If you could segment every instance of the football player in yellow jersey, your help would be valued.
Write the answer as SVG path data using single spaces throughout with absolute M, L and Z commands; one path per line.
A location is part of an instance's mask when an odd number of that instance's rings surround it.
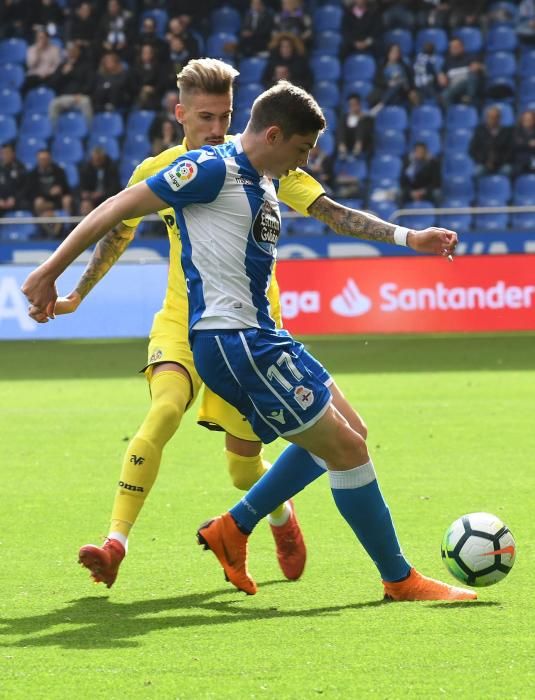
M 188 339 L 188 305 L 185 280 L 182 272 L 180 235 L 172 208 L 158 212 L 166 226 L 170 243 L 168 285 L 162 308 L 155 316 L 151 331 L 145 373 L 150 384 L 151 404 L 148 414 L 126 450 L 112 512 L 109 533 L 103 546 L 87 545 L 80 549 L 79 558 L 96 582 L 104 582 L 108 588 L 113 585 L 126 549 L 128 536 L 157 477 L 164 446 L 177 430 L 184 413 L 196 398 L 202 384 L 194 365 Z M 198 148 L 206 144 L 217 145 L 225 140 L 232 113 L 232 86 L 238 71 L 216 58 L 191 60 L 177 77 L 181 100 L 176 107 L 176 119 L 183 125 L 185 136 L 183 143 L 145 160 L 135 170 L 129 182 L 133 185 L 158 172 L 188 150 Z M 262 445 L 249 424 L 235 409 L 205 387 L 198 419 L 201 424 L 225 431 L 228 469 L 235 487 L 247 491 L 270 467 L 262 458 Z M 102 238 L 97 245 L 87 266 L 74 291 L 56 301 L 55 315 L 74 312 L 83 299 L 119 258 L 133 238 L 140 219 L 125 221 Z M 291 501 L 278 507 L 269 518 L 276 545 L 279 564 L 287 579 L 298 579 L 305 567 L 306 549 Z M 303 215 L 316 214 L 326 221 L 325 203 L 318 204 L 319 197 L 329 203 L 320 184 L 303 171 L 294 171 L 281 179 L 278 194 L 280 200 Z M 351 425 L 365 437 L 366 429 L 360 416 L 350 407 L 334 382 L 331 387 L 335 403 Z M 274 275 L 268 297 L 280 324 L 281 319 L 278 288 Z M 38 322 L 45 319 L 37 311 L 33 316 Z

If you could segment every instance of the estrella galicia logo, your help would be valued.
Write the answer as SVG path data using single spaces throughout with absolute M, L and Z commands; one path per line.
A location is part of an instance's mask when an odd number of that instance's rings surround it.
M 260 247 L 270 254 L 273 254 L 274 247 L 276 246 L 280 233 L 280 218 L 278 210 L 274 207 L 265 199 L 255 218 L 252 229 L 254 238 Z

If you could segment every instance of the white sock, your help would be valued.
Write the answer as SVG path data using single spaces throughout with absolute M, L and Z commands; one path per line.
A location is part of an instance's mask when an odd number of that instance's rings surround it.
M 126 554 L 126 552 L 128 548 L 128 539 L 126 536 L 119 532 L 114 531 L 114 532 L 109 533 L 108 538 L 109 539 L 113 539 L 118 541 L 123 545 Z
M 284 509 L 282 515 L 278 517 L 274 517 L 270 514 L 267 516 L 268 522 L 272 525 L 276 527 L 280 527 L 284 525 L 288 520 L 291 514 L 291 507 L 287 500 L 284 504 Z

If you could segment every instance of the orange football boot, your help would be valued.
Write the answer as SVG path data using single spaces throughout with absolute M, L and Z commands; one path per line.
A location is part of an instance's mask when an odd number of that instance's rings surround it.
M 387 582 L 383 581 L 384 591 L 384 599 L 394 601 L 415 601 L 438 600 L 453 600 L 458 601 L 469 600 L 473 600 L 477 598 L 477 594 L 473 591 L 453 586 L 431 578 L 422 575 L 413 568 L 411 568 L 409 576 L 401 582 Z
M 117 577 L 119 567 L 125 555 L 125 549 L 121 543 L 117 540 L 108 538 L 102 547 L 90 544 L 82 547 L 79 551 L 79 563 L 89 570 L 91 574 L 91 578 L 97 583 L 102 582 L 106 584 L 107 588 L 111 588 Z
M 288 502 L 291 509 L 291 513 L 286 523 L 281 526 L 270 525 L 272 533 L 276 543 L 277 558 L 281 569 L 287 579 L 292 580 L 296 580 L 302 575 L 306 561 L 306 548 L 298 521 L 295 512 L 293 501 Z

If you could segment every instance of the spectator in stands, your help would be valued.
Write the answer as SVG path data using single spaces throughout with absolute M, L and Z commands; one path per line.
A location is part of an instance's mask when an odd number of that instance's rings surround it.
M 247 57 L 257 55 L 267 51 L 268 46 L 273 28 L 273 13 L 271 9 L 265 5 L 264 0 L 250 0 L 250 6 L 245 14 L 240 32 L 239 47 L 239 51 L 242 55 Z
M 355 53 L 365 52 L 375 54 L 379 51 L 380 47 L 381 23 L 380 17 L 376 10 L 369 5 L 368 0 L 351 0 L 344 10 L 342 25 L 342 57 Z
M 135 96 L 135 105 L 140 109 L 151 110 L 156 111 L 160 104 L 166 87 L 172 73 L 171 67 L 169 63 L 161 64 L 157 58 L 154 47 L 150 44 L 143 44 L 138 57 L 130 72 L 132 92 Z
M 450 8 L 449 2 L 442 0 L 417 0 L 415 10 L 416 22 L 418 27 L 438 27 L 443 28 L 447 26 Z
M 94 6 L 89 2 L 81 2 L 72 12 L 69 20 L 67 21 L 65 31 L 65 37 L 68 42 L 76 42 L 89 55 L 92 46 L 95 33 L 95 26 L 97 21 L 94 15 Z
M 84 216 L 106 199 L 121 190 L 117 166 L 101 147 L 97 146 L 92 149 L 89 160 L 80 167 L 80 214 Z
M 464 0 L 448 0 L 449 12 L 448 19 L 448 23 L 451 28 L 470 26 L 480 28 L 484 21 L 484 14 L 489 0 L 471 0 L 469 3 Z
M 292 34 L 277 34 L 270 44 L 270 55 L 262 76 L 262 82 L 268 88 L 280 79 L 281 72 L 276 70 L 283 65 L 288 70 L 283 74 L 287 75 L 287 79 L 307 90 L 310 89 L 312 82 L 312 76 L 306 55 L 305 47 L 300 38 Z
M 27 173 L 25 167 L 16 157 L 14 145 L 11 143 L 5 143 L 1 146 L 0 153 L 0 215 L 8 213 L 18 209 L 22 209 L 26 207 L 25 197 L 26 181 Z
M 56 210 L 61 209 L 70 215 L 72 211 L 73 198 L 67 180 L 65 172 L 61 167 L 52 161 L 51 155 L 48 149 L 42 149 L 37 154 L 37 166 L 28 173 L 26 181 L 26 197 L 35 216 L 54 216 Z M 45 224 L 42 228 L 45 235 L 49 237 L 56 237 L 62 234 L 62 224 Z
M 535 172 L 535 110 L 525 110 L 520 116 L 514 131 L 514 142 L 513 169 L 515 175 Z
M 535 0 L 522 0 L 519 6 L 516 30 L 519 38 L 523 43 L 531 44 L 535 43 Z
M 14 37 L 27 39 L 29 33 L 31 37 L 29 30 L 29 23 L 30 19 L 28 13 L 27 0 L 3 0 L 0 4 L 0 39 Z
M 173 38 L 174 37 L 179 37 L 190 58 L 198 58 L 200 55 L 200 49 L 198 41 L 193 33 L 189 29 L 189 17 L 185 15 L 177 16 L 171 18 L 168 25 L 168 30 L 165 38 L 170 46 Z
M 412 30 L 415 22 L 414 5 L 414 0 L 380 0 L 380 9 L 383 26 L 387 29 L 404 28 L 408 30 Z
M 322 148 L 320 144 L 316 144 L 310 151 L 308 160 L 305 169 L 309 173 L 323 186 L 328 195 L 333 193 L 333 172 L 334 162 L 332 157 Z
M 149 44 L 153 47 L 157 60 L 163 63 L 167 63 L 169 59 L 169 47 L 168 42 L 158 36 L 156 22 L 153 16 L 148 15 L 143 18 L 139 37 L 138 41 L 138 45 Z
M 55 91 L 57 96 L 49 103 L 49 117 L 54 127 L 60 112 L 72 109 L 82 111 L 89 125 L 92 120 L 93 112 L 90 98 L 88 96 L 92 89 L 91 70 L 89 64 L 85 59 L 78 43 L 71 41 L 67 45 L 65 58 L 50 79 L 50 85 Z
M 65 19 L 64 11 L 55 0 L 38 0 L 31 11 L 31 17 L 34 29 L 41 27 L 45 28 L 50 37 L 58 37 L 62 32 Z
M 410 68 L 403 58 L 401 52 L 399 45 L 393 44 L 388 49 L 386 61 L 377 73 L 374 81 L 375 86 L 369 96 L 369 101 L 373 106 L 372 114 L 375 114 L 386 105 L 399 105 L 406 106 L 409 98 L 413 94 L 412 89 L 412 77 Z
M 512 169 L 513 147 L 513 136 L 512 129 L 501 125 L 501 112 L 499 107 L 494 106 L 487 108 L 484 119 L 484 123 L 478 125 L 474 132 L 469 151 L 476 164 L 476 175 L 501 173 L 509 176 Z
M 416 56 L 414 61 L 413 68 L 414 93 L 415 101 L 419 104 L 424 101 L 437 101 L 438 91 L 438 77 L 442 63 L 442 58 L 436 54 L 433 42 L 426 42 Z
M 373 119 L 362 111 L 362 106 L 360 96 L 356 94 L 351 94 L 347 100 L 347 108 L 344 115 L 339 121 L 337 136 L 338 154 L 340 157 L 351 156 L 363 156 L 367 157 L 371 154 L 373 143 Z
M 152 155 L 157 155 L 168 148 L 175 146 L 176 144 L 180 142 L 178 130 L 177 128 L 178 124 L 176 120 L 165 119 L 161 124 L 159 131 L 152 140 Z
M 181 142 L 184 136 L 181 125 L 176 120 L 176 115 L 175 110 L 176 106 L 179 101 L 179 94 L 176 88 L 166 92 L 162 101 L 161 108 L 154 120 L 149 131 L 149 138 L 152 142 L 161 137 L 163 129 L 164 122 L 169 121 L 174 122 L 177 135 L 175 144 Z
M 94 110 L 98 112 L 110 110 L 123 110 L 129 107 L 131 102 L 130 83 L 129 74 L 122 62 L 119 56 L 116 52 L 110 52 L 103 55 L 100 62 L 92 95 L 92 102 Z
M 312 20 L 310 15 L 305 11 L 303 0 L 281 0 L 281 10 L 275 14 L 273 22 L 273 38 L 275 39 L 280 34 L 285 35 L 292 34 L 300 39 L 306 47 L 308 46 L 312 37 Z
M 102 18 L 99 25 L 96 38 L 97 55 L 102 55 L 103 52 L 113 52 L 118 54 L 124 61 L 129 61 L 133 52 L 134 26 L 131 13 L 127 10 L 123 8 L 119 0 L 108 0 L 107 9 Z
M 476 102 L 481 90 L 483 66 L 479 59 L 466 52 L 462 40 L 458 38 L 452 38 L 449 43 L 448 53 L 442 70 L 438 76 L 438 82 L 442 91 L 441 96 L 445 106 L 455 102 L 460 102 L 471 104 Z
M 440 176 L 440 165 L 437 159 L 432 156 L 429 152 L 427 146 L 423 143 L 417 142 L 414 146 L 404 166 L 401 177 L 402 195 L 404 202 L 413 201 L 424 201 L 426 200 L 435 202 L 438 200 L 441 181 Z
M 44 28 L 38 28 L 35 32 L 35 42 L 28 47 L 26 59 L 27 67 L 26 80 L 24 86 L 24 91 L 44 85 L 48 85 L 48 81 L 61 63 L 61 53 L 59 47 L 51 42 L 47 32 Z
M 169 72 L 168 79 L 166 82 L 166 89 L 172 89 L 176 82 L 176 76 L 189 61 L 193 57 L 190 53 L 184 40 L 181 36 L 172 35 L 169 41 Z

